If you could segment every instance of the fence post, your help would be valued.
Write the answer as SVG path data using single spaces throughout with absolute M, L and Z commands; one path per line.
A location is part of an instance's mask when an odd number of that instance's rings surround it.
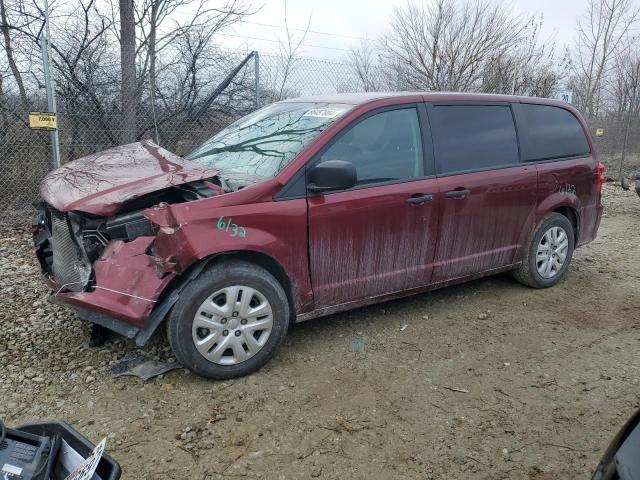
M 635 91 L 631 100 L 627 114 L 624 136 L 621 155 L 619 165 L 618 180 L 620 183 L 620 185 L 623 185 L 623 171 L 625 159 L 631 121 L 631 113 L 632 109 L 635 104 L 635 96 L 636 98 Z
M 259 90 L 260 82 L 260 74 L 259 55 L 258 51 L 254 51 L 255 71 L 255 106 L 257 110 L 260 106 L 260 94 Z
M 122 117 L 120 142 L 124 144 L 136 142 L 137 126 L 137 118 L 138 90 L 136 74 L 136 38 L 135 23 L 134 0 L 119 0 L 120 28 L 120 81 L 120 97 Z M 156 132 L 156 142 L 158 142 L 157 125 L 155 119 L 155 75 L 153 71 L 154 66 L 152 62 L 149 68 L 149 87 L 154 118 L 154 128 Z
M 52 76 L 50 70 L 50 39 L 49 16 L 49 9 L 48 0 L 44 0 L 45 28 L 45 34 L 42 43 L 43 66 L 44 70 L 44 76 L 48 107 L 49 112 L 57 114 L 55 93 Z M 54 169 L 60 167 L 60 154 L 58 129 L 50 131 L 50 137 Z

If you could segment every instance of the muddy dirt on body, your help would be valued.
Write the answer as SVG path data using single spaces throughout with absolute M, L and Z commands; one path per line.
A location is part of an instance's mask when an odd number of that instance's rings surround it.
M 255 375 L 226 382 L 208 381 L 179 369 L 145 383 L 133 377 L 110 378 L 110 366 L 137 351 L 133 342 L 119 339 L 98 348 L 87 348 L 89 328 L 65 308 L 48 304 L 32 254 L 28 231 L 3 229 L 0 235 L 0 415 L 10 425 L 46 418 L 66 420 L 96 442 L 106 435 L 108 451 L 122 463 L 124 479 L 186 479 L 260 478 L 271 479 L 408 479 L 453 478 L 519 479 L 588 478 L 612 436 L 639 405 L 640 275 L 640 200 L 636 194 L 605 186 L 606 211 L 597 240 L 576 252 L 569 275 L 556 287 L 545 290 L 527 289 L 505 274 L 294 326 L 276 358 Z M 162 335 L 141 352 L 163 361 L 171 356 Z

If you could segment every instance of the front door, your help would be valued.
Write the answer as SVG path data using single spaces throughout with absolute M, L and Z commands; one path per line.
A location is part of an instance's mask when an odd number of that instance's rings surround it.
M 528 234 L 533 227 L 537 197 L 537 171 L 534 165 L 520 165 L 518 142 L 510 104 L 486 105 L 430 105 L 428 109 L 433 138 L 441 204 L 440 230 L 435 258 L 433 282 L 441 282 L 471 275 L 510 265 L 518 248 L 529 239 Z
M 349 190 L 308 197 L 310 266 L 315 308 L 323 308 L 403 290 L 430 283 L 438 220 L 437 180 L 432 176 L 428 162 L 425 176 L 424 153 L 418 108 L 411 106 L 372 113 L 358 120 L 320 155 L 318 162 L 329 160 L 342 160 L 352 162 L 357 172 L 357 186 Z

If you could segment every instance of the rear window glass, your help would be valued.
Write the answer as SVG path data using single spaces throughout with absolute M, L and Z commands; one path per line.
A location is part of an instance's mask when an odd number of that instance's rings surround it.
M 589 154 L 590 150 L 584 131 L 577 119 L 571 112 L 562 108 L 543 105 L 521 104 L 519 108 L 520 115 L 518 124 L 522 123 L 520 130 L 523 152 L 523 160 L 528 161 L 535 161 L 580 156 Z
M 430 111 L 430 119 L 434 141 L 438 174 L 449 174 L 460 172 L 486 169 L 517 164 L 519 160 L 518 143 L 512 114 L 509 106 L 493 105 L 435 105 Z

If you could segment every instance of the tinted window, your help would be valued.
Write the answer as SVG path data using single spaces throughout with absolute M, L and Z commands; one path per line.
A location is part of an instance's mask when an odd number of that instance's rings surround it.
M 523 160 L 530 161 L 550 159 L 588 154 L 590 149 L 584 131 L 575 116 L 570 112 L 562 108 L 542 105 L 520 104 L 519 109 L 519 126 L 522 122 L 521 136 L 523 151 Z
M 430 119 L 435 148 L 437 172 L 443 174 L 497 167 L 516 164 L 519 160 L 516 132 L 510 107 L 506 106 L 464 105 L 448 106 L 433 106 L 430 110 Z
M 342 160 L 351 162 L 356 168 L 358 184 L 364 184 L 421 177 L 423 173 L 423 163 L 421 137 L 418 116 L 416 108 L 408 108 L 379 113 L 362 120 L 349 130 L 332 145 L 322 156 L 320 161 L 333 160 Z

